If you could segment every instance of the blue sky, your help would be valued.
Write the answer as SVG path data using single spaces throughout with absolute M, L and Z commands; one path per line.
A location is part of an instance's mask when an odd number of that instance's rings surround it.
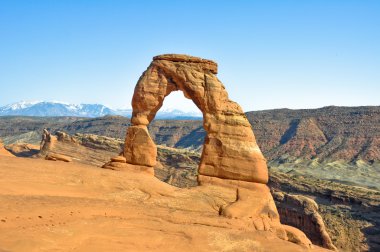
M 0 106 L 22 100 L 55 100 L 73 103 L 99 103 L 115 107 L 129 107 L 134 87 L 139 77 L 149 64 L 153 56 L 165 53 L 183 53 L 215 60 L 219 65 L 219 78 L 226 87 L 231 99 L 239 103 L 245 111 L 278 108 L 311 108 L 333 105 L 355 106 L 362 105 L 380 105 L 380 1 L 361 0 L 275 1 L 133 1 L 91 0 L 32 1 L 2 0 L 0 6 Z M 184 99 L 180 93 L 168 96 L 165 106 L 188 110 L 195 109 L 191 101 Z

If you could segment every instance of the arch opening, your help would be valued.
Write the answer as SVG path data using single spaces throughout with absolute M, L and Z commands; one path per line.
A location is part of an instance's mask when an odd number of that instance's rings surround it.
M 173 91 L 164 98 L 162 106 L 159 108 L 155 117 L 155 120 L 164 118 L 173 119 L 190 119 L 199 120 L 203 118 L 202 112 L 194 103 L 191 99 L 187 98 L 181 90 Z M 171 113 L 171 115 L 168 114 Z
M 204 143 L 205 133 L 202 123 L 203 117 L 202 113 L 190 99 L 186 98 L 181 90 L 172 91 L 172 92 L 164 98 L 162 107 L 158 110 L 153 123 L 148 128 L 148 132 L 151 133 L 152 139 L 157 145 L 157 163 L 154 168 L 155 176 L 161 180 L 174 186 L 185 188 L 198 186 L 197 177 L 197 173 L 201 155 L 202 147 Z M 173 128 L 173 122 L 167 127 L 167 120 L 177 120 Z M 173 114 L 173 117 L 168 118 L 166 113 Z M 162 134 L 157 134 L 157 132 L 162 132 Z M 167 119 L 162 119 L 164 117 Z

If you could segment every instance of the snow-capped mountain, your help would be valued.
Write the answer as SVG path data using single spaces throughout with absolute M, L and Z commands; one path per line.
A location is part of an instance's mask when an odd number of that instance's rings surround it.
M 1 111 L 5 110 L 4 111 L 8 110 L 9 111 L 13 111 L 17 110 L 24 109 L 31 106 L 41 102 L 42 101 L 34 101 L 30 102 L 22 101 L 21 102 L 10 104 L 0 108 L 0 112 Z
M 100 104 L 69 104 L 58 102 L 27 102 L 24 101 L 0 107 L 0 116 L 11 115 L 34 116 L 67 116 L 90 117 L 96 117 L 103 116 L 111 114 L 115 114 L 112 110 L 105 106 Z
M 128 117 L 131 117 L 132 113 L 132 109 L 112 109 L 100 104 L 70 104 L 62 102 L 54 102 L 38 101 L 30 102 L 20 101 L 22 102 L 15 103 L 0 107 L 0 116 L 8 116 L 12 115 L 27 116 L 66 116 L 89 117 L 101 117 L 107 115 L 120 115 Z M 162 109 L 157 114 L 156 119 L 197 119 L 202 117 L 202 113 L 192 112 L 185 112 L 174 109 Z
M 198 118 L 202 118 L 202 114 L 199 110 L 199 112 L 195 111 L 189 111 L 187 112 L 176 109 L 168 108 L 165 109 L 163 108 L 159 110 L 156 116 L 157 119 L 187 119 Z

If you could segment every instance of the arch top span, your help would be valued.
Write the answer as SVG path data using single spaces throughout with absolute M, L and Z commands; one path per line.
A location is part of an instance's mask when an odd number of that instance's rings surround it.
M 165 54 L 154 57 L 152 62 L 137 82 L 132 100 L 133 111 L 131 120 L 132 126 L 128 128 L 125 144 L 124 153 L 128 163 L 150 166 L 154 166 L 156 162 L 156 146 L 150 137 L 146 126 L 153 120 L 157 112 L 161 107 L 166 96 L 174 91 L 182 90 L 186 98 L 190 98 L 203 113 L 203 124 L 206 134 L 201 160 L 199 166 L 199 174 L 219 178 L 264 183 L 268 182 L 268 174 L 266 162 L 257 144 L 250 124 L 240 106 L 229 99 L 226 89 L 216 76 L 217 70 L 217 64 L 213 61 L 187 55 L 171 54 Z
M 165 60 L 175 62 L 194 63 L 200 64 L 202 65 L 204 69 L 209 69 L 212 73 L 217 74 L 217 63 L 211 60 L 201 58 L 182 54 L 162 54 L 164 55 L 160 55 L 153 57 L 153 61 L 160 60 Z

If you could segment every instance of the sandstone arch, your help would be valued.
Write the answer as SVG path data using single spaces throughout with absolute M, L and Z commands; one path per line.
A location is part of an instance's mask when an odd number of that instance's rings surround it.
M 240 106 L 228 98 L 228 94 L 223 85 L 217 78 L 217 64 L 213 61 L 185 55 L 166 54 L 154 57 L 152 62 L 140 78 L 135 88 L 132 102 L 133 112 L 131 121 L 133 126 L 128 127 L 124 150 L 124 154 L 127 162 L 135 165 L 154 166 L 156 162 L 157 149 L 155 144 L 150 137 L 146 126 L 151 122 L 162 105 L 165 97 L 173 91 L 181 90 L 187 98 L 191 99 L 203 114 L 203 125 L 206 132 L 206 136 L 199 168 L 199 174 L 218 178 L 256 182 L 266 184 L 268 180 L 268 174 L 266 162 L 257 144 L 250 124 Z

